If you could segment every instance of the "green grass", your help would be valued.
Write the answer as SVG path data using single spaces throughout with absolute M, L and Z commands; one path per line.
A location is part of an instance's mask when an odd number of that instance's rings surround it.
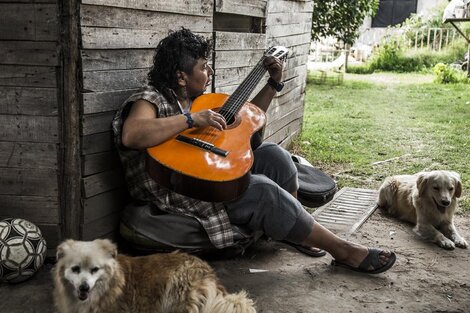
M 461 174 L 464 190 L 460 205 L 463 210 L 470 214 L 470 167 L 468 162 L 470 151 L 470 87 L 464 84 L 444 85 L 423 82 L 418 74 L 386 74 L 382 80 L 375 77 L 370 81 L 358 80 L 359 75 L 346 75 L 344 84 L 337 86 L 307 84 L 304 119 L 302 135 L 294 142 L 292 150 L 304 156 L 336 179 L 339 186 L 370 188 L 378 188 L 386 176 L 397 174 L 409 174 L 424 170 L 445 169 L 457 171 Z

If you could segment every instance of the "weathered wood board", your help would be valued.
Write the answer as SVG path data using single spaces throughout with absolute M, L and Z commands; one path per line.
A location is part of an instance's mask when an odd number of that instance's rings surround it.
M 229 13 L 243 15 L 247 16 L 266 17 L 266 8 L 267 0 L 215 0 L 215 11 L 218 12 Z
M 191 1 L 183 0 L 161 0 L 157 1 L 137 0 L 82 0 L 82 4 L 90 4 L 131 9 L 138 9 L 151 11 L 166 12 L 181 14 L 184 14 L 200 16 L 211 16 L 213 11 L 213 4 L 212 0 L 195 0 Z
M 57 116 L 58 112 L 58 97 L 56 88 L 40 88 L 28 87 L 6 86 L 0 86 L 0 98 L 3 99 L 0 103 L 0 114 L 23 115 Z
M 56 41 L 58 34 L 57 5 L 55 4 L 25 3 L 0 3 L 0 40 L 14 40 L 37 41 Z

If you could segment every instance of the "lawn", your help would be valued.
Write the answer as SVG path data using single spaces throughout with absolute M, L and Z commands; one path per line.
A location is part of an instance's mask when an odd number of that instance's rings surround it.
M 300 154 L 335 178 L 339 186 L 370 188 L 378 188 L 385 177 L 394 174 L 409 174 L 424 170 L 445 169 L 460 172 L 464 190 L 460 205 L 466 213 L 470 213 L 470 168 L 467 160 L 470 153 L 470 86 L 462 84 L 447 85 L 433 84 L 429 76 L 413 74 L 380 74 L 375 76 L 347 74 L 342 85 L 319 85 L 307 83 L 303 130 L 301 136 L 294 142 L 292 150 L 296 153 Z

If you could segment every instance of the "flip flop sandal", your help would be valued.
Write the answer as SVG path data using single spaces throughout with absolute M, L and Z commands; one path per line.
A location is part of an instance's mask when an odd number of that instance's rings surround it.
M 396 255 L 392 251 L 389 257 L 388 262 L 382 265 L 379 258 L 380 255 L 384 250 L 373 248 L 368 248 L 369 251 L 367 255 L 358 267 L 353 267 L 347 264 L 334 260 L 332 260 L 331 265 L 345 268 L 354 271 L 364 273 L 372 274 L 376 274 L 384 272 L 392 267 L 396 260 Z M 368 269 L 372 266 L 372 270 Z
M 326 251 L 323 250 L 318 248 L 312 248 L 306 247 L 302 245 L 296 244 L 289 242 L 285 241 L 281 241 L 293 247 L 299 251 L 309 256 L 314 257 L 321 257 L 326 255 Z

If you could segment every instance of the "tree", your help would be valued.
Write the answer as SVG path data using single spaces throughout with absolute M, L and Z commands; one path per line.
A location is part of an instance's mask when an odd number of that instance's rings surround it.
M 332 36 L 344 42 L 345 44 L 352 45 L 358 36 L 358 29 L 362 24 L 366 16 L 370 16 L 376 13 L 379 4 L 379 0 L 357 0 L 353 1 L 349 0 L 315 0 L 313 6 L 312 33 L 312 40 L 318 40 L 319 38 Z

